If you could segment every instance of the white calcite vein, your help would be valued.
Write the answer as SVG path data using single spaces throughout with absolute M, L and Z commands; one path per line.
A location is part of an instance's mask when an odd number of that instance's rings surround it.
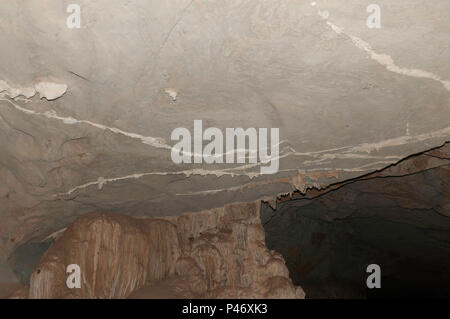
M 345 32 L 343 28 L 336 25 L 328 20 L 329 16 L 329 12 L 325 10 L 318 10 L 318 14 L 335 33 L 348 37 L 357 48 L 363 51 L 365 51 L 372 60 L 385 67 L 388 71 L 407 76 L 411 77 L 420 78 L 424 78 L 434 80 L 441 83 L 447 91 L 450 91 L 450 81 L 441 79 L 439 76 L 428 71 L 417 69 L 404 68 L 396 65 L 393 59 L 390 55 L 383 53 L 378 53 L 374 51 L 370 44 L 358 37 L 349 34 Z
M 144 136 L 136 133 L 127 132 L 118 128 L 112 127 L 97 123 L 87 120 L 82 120 L 76 119 L 72 117 L 67 117 L 59 116 L 56 112 L 52 110 L 50 111 L 40 112 L 25 108 L 15 103 L 9 99 L 2 97 L 0 100 L 6 101 L 13 105 L 16 109 L 26 114 L 44 117 L 51 119 L 62 121 L 65 124 L 71 125 L 78 124 L 86 124 L 94 127 L 99 129 L 106 130 L 110 131 L 114 133 L 124 135 L 128 137 L 141 140 L 142 143 L 158 148 L 171 149 L 171 146 L 165 143 L 164 139 L 157 137 Z
M 369 167 L 382 164 L 390 164 L 401 158 L 397 156 L 388 156 L 384 157 L 369 155 L 372 151 L 387 147 L 397 146 L 426 140 L 438 137 L 445 137 L 450 135 L 450 126 L 439 130 L 414 136 L 408 135 L 370 143 L 364 143 L 353 146 L 342 147 L 310 152 L 298 152 L 290 146 L 273 160 L 277 160 L 291 156 L 309 156 L 317 159 L 310 161 L 304 161 L 303 165 L 324 163 L 328 160 L 337 158 L 348 159 L 356 158 L 361 159 L 379 159 L 380 161 L 368 164 L 362 167 L 349 169 L 342 168 L 343 171 L 367 171 Z M 10 99 L 22 96 L 29 98 L 34 96 L 37 92 L 48 99 L 53 99 L 63 95 L 66 89 L 56 88 L 51 85 L 47 86 L 42 84 L 36 85 L 38 90 L 27 88 L 13 88 L 7 85 L 5 81 L 0 81 L 0 100 L 9 102 L 15 109 L 29 115 L 39 116 L 60 121 L 67 125 L 86 124 L 99 129 L 106 130 L 132 138 L 138 139 L 143 143 L 154 147 L 168 150 L 172 148 L 163 138 L 147 136 L 126 131 L 87 120 L 81 120 L 70 117 L 64 117 L 57 114 L 54 110 L 41 112 L 22 107 Z M 119 177 L 111 178 L 100 177 L 96 180 L 74 187 L 67 192 L 55 196 L 70 195 L 76 191 L 97 185 L 100 190 L 107 183 L 130 179 L 138 179 L 145 176 L 158 175 L 170 175 L 183 174 L 188 177 L 192 175 L 214 175 L 218 177 L 225 175 L 233 176 L 246 176 L 251 179 L 262 174 L 254 172 L 236 173 L 238 171 L 244 171 L 262 165 L 262 163 L 258 162 L 220 170 L 193 169 L 189 170 L 169 172 L 157 172 L 137 173 Z M 209 190 L 195 193 L 212 193 L 228 190 L 238 190 L 241 186 L 228 189 Z M 343 33 L 342 29 L 329 23 L 336 32 Z M 327 18 L 327 14 L 321 13 L 322 18 Z M 337 169 L 333 168 L 328 169 L 321 168 L 322 171 Z M 365 49 L 371 46 L 361 44 Z M 289 141 L 283 140 L 279 145 Z M 180 196 L 189 194 L 176 194 Z M 361 42 L 355 39 L 355 43 Z M 195 153 L 188 153 L 195 156 Z

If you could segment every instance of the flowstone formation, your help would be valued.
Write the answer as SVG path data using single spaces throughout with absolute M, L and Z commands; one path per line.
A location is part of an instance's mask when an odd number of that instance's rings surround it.
M 228 205 L 224 208 L 172 217 L 154 218 L 134 218 L 119 214 L 91 213 L 79 217 L 55 242 L 44 255 L 31 277 L 29 290 L 24 289 L 14 297 L 45 298 L 125 298 L 137 290 L 136 297 L 144 295 L 153 296 L 155 289 L 169 291 L 169 297 L 200 298 L 304 298 L 305 295 L 301 287 L 295 287 L 290 280 L 288 271 L 281 255 L 273 251 L 269 251 L 265 245 L 264 232 L 259 217 L 259 205 L 256 203 Z M 81 270 L 81 287 L 70 289 L 67 284 L 67 266 L 77 264 Z

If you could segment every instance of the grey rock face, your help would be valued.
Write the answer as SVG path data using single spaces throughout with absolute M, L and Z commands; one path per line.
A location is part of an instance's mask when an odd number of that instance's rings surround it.
M 78 0 L 81 10 L 81 28 L 67 28 L 67 1 L 51 0 L 5 1 L 0 14 L 0 143 L 0 257 L 5 260 L 13 250 L 31 239 L 39 241 L 64 228 L 78 216 L 89 211 L 115 211 L 136 216 L 165 216 L 222 206 L 230 202 L 251 201 L 293 191 L 300 185 L 293 179 L 297 174 L 324 173 L 321 185 L 337 182 L 382 168 L 407 156 L 440 145 L 450 137 L 448 22 L 449 0 L 436 0 L 430 7 L 417 0 L 380 1 L 382 24 L 381 29 L 368 29 L 366 5 L 359 1 L 317 1 L 314 6 L 308 1 L 271 0 L 267 1 L 200 1 L 184 0 L 162 1 L 135 0 L 99 1 Z M 207 127 L 228 128 L 280 128 L 280 171 L 273 175 L 259 175 L 260 167 L 241 164 L 174 164 L 170 158 L 171 131 L 179 127 L 192 129 L 194 120 L 202 120 Z M 317 182 L 306 177 L 304 187 L 314 186 Z

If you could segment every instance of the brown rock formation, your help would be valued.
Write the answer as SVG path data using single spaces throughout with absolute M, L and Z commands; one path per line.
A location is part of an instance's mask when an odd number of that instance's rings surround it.
M 302 289 L 293 285 L 282 257 L 277 252 L 267 250 L 264 240 L 264 231 L 259 220 L 259 205 L 256 203 L 227 205 L 223 208 L 175 217 L 153 218 L 139 219 L 112 213 L 89 213 L 78 218 L 56 241 L 45 254 L 31 277 L 29 294 L 29 298 L 125 298 L 140 288 L 152 292 L 152 288 L 176 292 L 179 297 L 238 298 L 304 298 L 304 293 Z M 66 267 L 71 264 L 78 264 L 81 270 L 81 288 L 69 289 L 66 284 L 67 276 Z M 142 297 L 142 289 L 140 294 L 130 296 Z M 146 295 L 156 296 L 154 292 Z

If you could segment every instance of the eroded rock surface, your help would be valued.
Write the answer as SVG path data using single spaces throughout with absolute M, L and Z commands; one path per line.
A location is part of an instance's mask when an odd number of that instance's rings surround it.
M 5 285 L 18 284 L 7 264 L 27 266 L 15 269 L 26 282 L 35 260 L 20 257 L 23 246 L 51 239 L 83 214 L 90 212 L 111 212 L 137 217 L 177 216 L 183 213 L 207 210 L 233 203 L 264 199 L 275 204 L 278 194 L 282 200 L 317 196 L 362 176 L 381 176 L 379 170 L 406 157 L 441 145 L 450 139 L 450 75 L 448 42 L 450 0 L 435 0 L 432 5 L 425 5 L 423 0 L 380 0 L 382 28 L 367 28 L 367 2 L 356 0 L 270 0 L 260 1 L 126 0 L 104 1 L 76 0 L 81 9 L 81 28 L 67 28 L 67 2 L 59 0 L 28 0 L 24 1 L 3 1 L 0 13 L 0 42 L 5 44 L 0 51 L 0 272 L 5 274 Z M 175 164 L 171 159 L 171 133 L 177 128 L 193 129 L 194 120 L 202 120 L 206 127 L 227 128 L 280 128 L 279 172 L 272 175 L 260 175 L 261 163 Z M 422 170 L 440 165 L 436 157 L 403 169 Z M 161 279 L 168 270 L 156 267 L 146 276 L 162 282 L 174 277 Z M 130 241 L 126 227 L 117 235 L 111 223 L 105 231 Z M 450 195 L 446 192 L 439 200 L 442 204 Z M 185 244 L 179 241 L 180 249 L 185 254 Z M 143 229 L 135 236 L 148 236 Z M 178 226 L 179 221 L 162 219 Z M 87 249 L 79 257 L 91 254 Z
M 139 219 L 112 213 L 89 213 L 78 218 L 56 241 L 45 254 L 40 263 L 31 276 L 29 294 L 29 298 L 126 298 L 134 291 L 145 286 L 151 291 L 152 287 L 169 290 L 185 297 L 232 298 L 304 298 L 304 293 L 301 287 L 295 287 L 290 280 L 288 271 L 281 255 L 266 248 L 264 240 L 264 232 L 259 220 L 259 205 L 252 203 L 228 205 L 224 208 L 173 217 Z M 78 264 L 81 270 L 81 289 L 69 289 L 66 284 L 67 276 L 66 267 L 71 264 Z
M 29 0 L 25 1 L 3 1 L 0 16 L 0 40 L 3 44 L 0 57 L 0 259 L 6 260 L 16 248 L 32 240 L 42 239 L 73 222 L 78 216 L 91 211 L 111 211 L 133 216 L 167 216 L 220 207 L 233 202 L 247 202 L 320 184 L 326 185 L 372 172 L 412 154 L 438 146 L 450 138 L 449 78 L 448 21 L 449 0 L 434 0 L 432 6 L 423 5 L 423 0 L 380 0 L 383 27 L 371 30 L 366 24 L 368 3 L 357 0 L 298 1 L 282 0 L 251 1 L 133 0 L 98 1 L 76 0 L 81 9 L 81 27 L 73 29 L 67 27 L 67 3 L 60 0 Z M 273 175 L 259 175 L 261 164 L 174 164 L 170 158 L 171 132 L 180 126 L 192 130 L 194 120 L 202 120 L 206 127 L 229 128 L 280 128 L 280 171 Z M 316 181 L 316 172 L 325 176 Z

